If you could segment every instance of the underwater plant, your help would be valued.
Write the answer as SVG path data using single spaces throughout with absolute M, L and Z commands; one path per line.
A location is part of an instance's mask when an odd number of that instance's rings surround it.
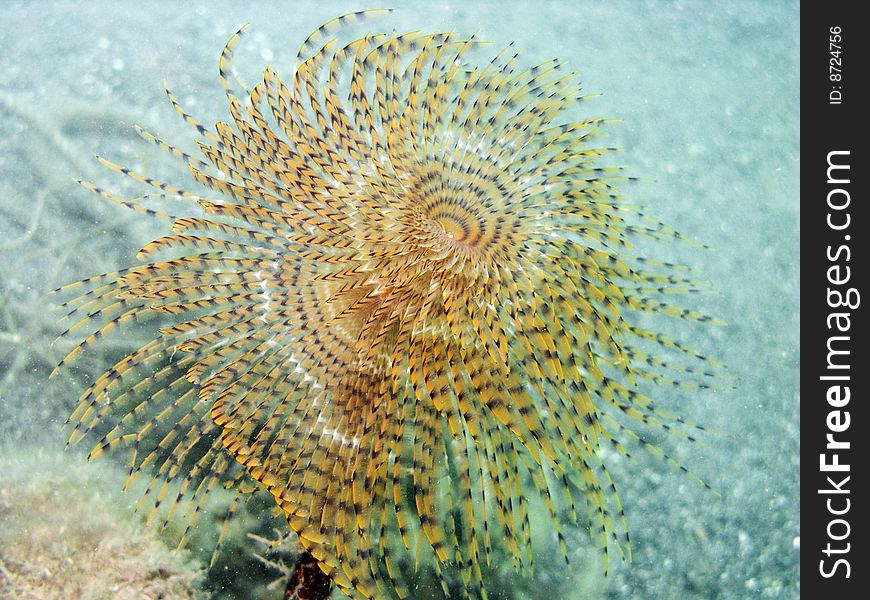
M 603 457 L 605 447 L 627 456 L 634 444 L 688 471 L 642 435 L 644 427 L 692 439 L 700 427 L 662 410 L 643 388 L 708 387 L 717 363 L 657 330 L 643 326 L 645 313 L 710 324 L 711 317 L 663 298 L 698 290 L 689 269 L 633 251 L 634 240 L 685 241 L 677 232 L 624 201 L 616 185 L 633 179 L 600 159 L 616 148 L 595 145 L 608 119 L 572 117 L 586 97 L 558 59 L 523 69 L 512 45 L 481 62 L 484 43 L 452 33 L 371 34 L 341 41 L 360 20 L 384 11 L 365 11 L 337 17 L 310 34 L 299 50 L 294 71 L 286 82 L 270 67 L 250 90 L 233 73 L 232 58 L 246 28 L 234 33 L 220 56 L 220 75 L 233 120 L 208 129 L 187 113 L 167 87 L 171 106 L 196 131 L 200 158 L 139 128 L 140 135 L 184 163 L 199 190 L 171 185 L 100 158 L 101 163 L 152 190 L 129 199 L 85 181 L 79 183 L 106 199 L 172 224 L 172 232 L 149 243 L 137 255 L 143 263 L 71 284 L 61 290 L 79 294 L 62 305 L 74 323 L 61 337 L 90 329 L 57 366 L 62 368 L 101 339 L 129 328 L 152 331 L 154 338 L 110 367 L 86 389 L 71 417 L 71 442 L 96 437 L 90 458 L 122 445 L 130 448 L 130 476 L 149 472 L 153 516 L 167 497 L 194 522 L 207 495 L 219 482 L 242 493 L 267 489 L 313 563 L 350 598 L 410 597 L 404 564 L 429 559 L 447 596 L 486 597 L 482 571 L 497 547 L 510 555 L 518 572 L 532 562 L 529 489 L 541 497 L 568 560 L 559 518 L 578 519 L 577 498 L 582 495 L 592 539 L 607 560 L 611 548 L 630 558 L 631 546 L 625 513 Z M 159 201 L 178 210 L 154 209 Z
M 186 552 L 175 552 L 161 541 L 154 530 L 145 530 L 129 511 L 117 503 L 116 481 L 111 475 L 87 469 L 75 459 L 53 450 L 44 451 L 40 449 L 29 454 L 4 452 L 0 460 L 0 546 L 0 599 L 28 599 L 49 600 L 67 598 L 87 599 L 140 600 L 144 598 L 171 598 L 175 600 L 195 600 L 203 598 L 201 585 L 206 570 Z

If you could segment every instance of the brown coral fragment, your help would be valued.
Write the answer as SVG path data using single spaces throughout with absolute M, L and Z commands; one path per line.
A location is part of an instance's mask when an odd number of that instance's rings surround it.
M 330 579 L 319 566 L 315 558 L 309 552 L 304 552 L 299 556 L 290 576 L 285 596 L 289 600 L 324 600 L 328 598 L 333 587 Z

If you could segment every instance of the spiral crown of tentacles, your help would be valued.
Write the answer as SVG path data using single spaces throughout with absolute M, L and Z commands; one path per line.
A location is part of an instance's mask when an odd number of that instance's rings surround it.
M 70 419 L 73 441 L 95 434 L 94 456 L 118 445 L 131 447 L 130 475 L 149 469 L 154 511 L 169 493 L 194 522 L 207 493 L 219 482 L 243 491 L 252 478 L 271 493 L 299 540 L 336 585 L 353 598 L 408 597 L 406 566 L 429 556 L 448 596 L 456 586 L 472 597 L 485 597 L 482 570 L 498 547 L 512 557 L 518 570 L 532 562 L 529 487 L 539 493 L 568 560 L 559 517 L 577 519 L 576 497 L 583 496 L 592 538 L 607 556 L 610 547 L 631 556 L 626 517 L 602 456 L 605 448 L 628 456 L 631 444 L 649 450 L 689 472 L 642 436 L 643 428 L 662 429 L 691 440 L 700 427 L 661 410 L 643 390 L 709 387 L 717 364 L 682 343 L 637 324 L 643 312 L 708 323 L 713 319 L 664 298 L 698 290 L 690 269 L 637 254 L 632 241 L 680 242 L 679 234 L 626 203 L 615 186 L 632 178 L 599 160 L 613 149 L 597 145 L 606 118 L 568 119 L 586 98 L 557 59 L 523 69 L 512 45 L 479 64 L 470 59 L 487 50 L 480 41 L 451 34 L 379 34 L 338 42 L 354 25 L 381 10 L 341 16 L 317 29 L 303 44 L 288 82 L 268 67 L 261 82 L 242 92 L 231 62 L 245 27 L 232 36 L 219 61 L 232 119 L 207 130 L 166 90 L 173 108 L 196 132 L 201 159 L 138 128 L 140 135 L 183 162 L 203 193 L 188 191 L 101 159 L 105 165 L 153 190 L 129 200 L 86 181 L 81 184 L 109 200 L 160 219 L 171 219 L 173 232 L 142 247 L 139 265 L 72 284 L 80 295 L 64 304 L 75 323 L 62 337 L 91 329 L 59 367 L 118 329 L 153 326 L 154 314 L 165 319 L 154 338 L 93 381 Z M 160 201 L 180 207 L 175 215 L 151 207 Z

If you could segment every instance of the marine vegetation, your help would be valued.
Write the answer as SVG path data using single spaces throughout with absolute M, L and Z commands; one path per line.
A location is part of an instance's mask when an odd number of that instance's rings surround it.
M 206 571 L 186 552 L 174 552 L 161 541 L 154 529 L 145 530 L 132 513 L 117 502 L 117 479 L 104 472 L 96 472 L 75 459 L 50 449 L 39 449 L 27 454 L 7 451 L 0 459 L 3 476 L 0 481 L 0 598 L 5 600 L 28 599 L 51 600 L 68 598 L 87 599 L 140 600 L 144 598 L 170 598 L 174 600 L 197 600 L 203 598 L 201 584 Z
M 633 179 L 601 159 L 616 149 L 599 144 L 608 119 L 579 116 L 588 97 L 558 59 L 524 68 L 513 45 L 493 54 L 484 42 L 452 33 L 350 34 L 362 20 L 386 11 L 346 14 L 323 25 L 304 41 L 289 76 L 267 67 L 261 81 L 248 90 L 233 70 L 233 56 L 246 28 L 233 35 L 220 56 L 219 71 L 232 119 L 208 128 L 188 114 L 167 87 L 168 101 L 196 133 L 195 150 L 175 146 L 140 128 L 140 135 L 184 163 L 193 181 L 181 188 L 100 158 L 101 163 L 149 190 L 129 199 L 84 180 L 81 184 L 108 200 L 169 223 L 172 231 L 141 248 L 138 264 L 69 285 L 61 293 L 77 294 L 62 305 L 73 325 L 61 335 L 79 340 L 57 367 L 62 369 L 106 336 L 148 330 L 153 338 L 92 381 L 70 418 L 72 443 L 88 436 L 95 442 L 91 457 L 122 445 L 130 450 L 130 474 L 148 473 L 153 512 L 166 500 L 194 523 L 205 497 L 219 482 L 240 492 L 267 489 L 302 546 L 334 584 L 353 599 L 409 597 L 407 565 L 432 564 L 447 597 L 486 598 L 483 570 L 497 549 L 511 556 L 518 573 L 532 564 L 530 503 L 542 501 L 568 560 L 560 519 L 585 523 L 607 566 L 611 550 L 630 559 L 631 546 L 625 513 L 604 458 L 644 448 L 689 472 L 645 437 L 644 431 L 663 431 L 692 440 L 700 428 L 666 412 L 651 398 L 675 387 L 707 389 L 718 364 L 649 324 L 648 314 L 709 324 L 713 319 L 667 298 L 689 298 L 698 287 L 690 270 L 634 250 L 635 244 L 686 242 L 678 233 L 625 201 L 617 186 Z

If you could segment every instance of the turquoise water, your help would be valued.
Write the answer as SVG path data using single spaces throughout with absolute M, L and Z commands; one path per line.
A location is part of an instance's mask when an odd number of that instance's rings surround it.
M 609 2 L 395 3 L 396 12 L 384 21 L 400 30 L 454 30 L 492 41 L 497 48 L 515 40 L 526 65 L 559 56 L 578 73 L 586 91 L 603 93 L 585 108 L 589 113 L 623 120 L 611 128 L 609 143 L 624 149 L 617 159 L 636 175 L 656 181 L 627 188 L 625 193 L 686 235 L 712 248 L 673 248 L 674 258 L 692 261 L 716 292 L 699 299 L 703 309 L 728 323 L 705 331 L 691 344 L 727 364 L 736 388 L 675 398 L 666 406 L 724 433 L 704 438 L 707 448 L 667 441 L 667 449 L 720 492 L 714 495 L 659 461 L 619 462 L 612 469 L 629 518 L 634 548 L 632 563 L 616 561 L 602 580 L 585 532 L 574 530 L 568 541 L 575 561 L 568 569 L 543 540 L 532 583 L 516 581 L 517 598 L 796 598 L 799 594 L 799 210 L 799 6 L 792 2 L 636 2 Z M 136 122 L 172 141 L 190 137 L 165 100 L 161 82 L 165 78 L 187 108 L 207 122 L 226 117 L 216 62 L 221 48 L 238 25 L 249 21 L 251 28 L 236 63 L 245 81 L 254 81 L 267 63 L 287 70 L 302 38 L 328 18 L 372 5 L 356 3 L 262 3 L 253 7 L 195 2 L 180 8 L 171 3 L 4 3 L 0 40 L 4 49 L 0 77 L 0 425 L 4 485 L 49 486 L 61 484 L 88 490 L 105 487 L 98 505 L 120 507 L 121 519 L 135 499 L 117 492 L 119 467 L 106 458 L 85 469 L 77 452 L 57 459 L 66 439 L 60 427 L 87 378 L 106 364 L 87 357 L 71 373 L 47 382 L 48 373 L 63 353 L 50 344 L 61 329 L 48 290 L 79 278 L 131 264 L 136 250 L 160 232 L 154 225 L 71 184 L 74 177 L 117 183 L 91 156 L 104 155 L 121 164 L 143 164 L 156 159 L 130 128 Z M 0 531 L 27 538 L 33 531 L 0 493 Z M 23 563 L 0 543 L 0 597 Z M 276 574 L 264 569 L 213 575 L 226 588 L 229 580 L 271 580 Z M 509 599 L 510 575 L 489 597 Z M 122 353 L 130 342 L 119 338 L 108 351 Z M 174 172 L 160 162 L 154 166 L 158 177 Z

